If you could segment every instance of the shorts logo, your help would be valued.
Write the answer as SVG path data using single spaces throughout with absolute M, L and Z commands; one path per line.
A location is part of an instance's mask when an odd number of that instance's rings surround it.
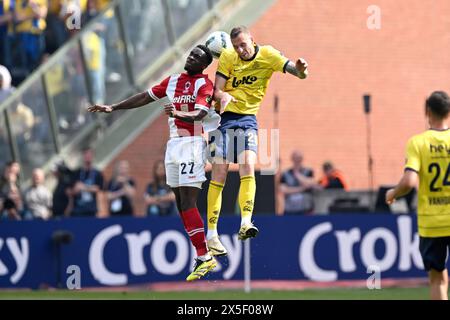
M 245 84 L 250 85 L 254 83 L 258 78 L 255 76 L 244 76 L 241 80 L 237 80 L 237 78 L 235 77 L 233 78 L 232 85 L 235 88 L 242 84 Z
M 209 222 L 213 224 L 217 223 L 217 217 L 213 217 L 209 219 Z

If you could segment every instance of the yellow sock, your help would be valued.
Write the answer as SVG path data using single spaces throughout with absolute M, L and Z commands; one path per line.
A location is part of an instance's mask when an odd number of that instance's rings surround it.
M 207 197 L 207 212 L 208 228 L 208 232 L 217 230 L 217 226 L 221 208 L 222 198 L 222 192 L 224 185 L 218 182 L 211 180 L 209 186 Z
M 254 176 L 242 176 L 240 179 L 240 186 L 238 199 L 241 211 L 241 217 L 243 221 L 250 223 L 253 211 L 254 206 L 254 202 L 256 190 L 256 184 Z

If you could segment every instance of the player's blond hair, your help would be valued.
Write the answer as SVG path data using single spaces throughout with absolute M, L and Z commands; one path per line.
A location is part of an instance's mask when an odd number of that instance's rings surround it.
M 236 38 L 239 34 L 244 33 L 251 35 L 251 34 L 248 28 L 247 27 L 242 25 L 242 26 L 235 27 L 231 30 L 230 34 L 230 38 L 232 39 Z

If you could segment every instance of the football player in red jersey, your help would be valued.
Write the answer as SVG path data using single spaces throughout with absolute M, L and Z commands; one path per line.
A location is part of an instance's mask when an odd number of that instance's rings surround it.
M 165 163 L 167 182 L 176 195 L 177 206 L 185 228 L 197 253 L 197 257 L 193 272 L 187 277 L 187 281 L 198 280 L 216 267 L 217 263 L 214 257 L 210 256 L 206 244 L 204 225 L 202 218 L 197 208 L 196 201 L 203 182 L 206 180 L 204 168 L 206 161 L 206 143 L 202 136 L 203 128 L 202 123 L 209 115 L 213 92 L 213 83 L 203 71 L 211 64 L 213 58 L 209 49 L 202 45 L 198 45 L 190 53 L 186 60 L 185 67 L 186 73 L 174 74 L 166 78 L 159 84 L 144 92 L 139 93 L 119 103 L 110 105 L 101 105 L 97 104 L 88 108 L 88 112 L 101 112 L 108 113 L 118 110 L 131 109 L 141 107 L 151 102 L 165 98 L 169 100 L 164 105 L 165 114 L 169 115 L 170 138 L 168 142 L 165 157 Z

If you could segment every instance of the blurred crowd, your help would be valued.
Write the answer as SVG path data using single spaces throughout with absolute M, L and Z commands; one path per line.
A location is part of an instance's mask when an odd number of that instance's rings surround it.
M 348 191 L 348 185 L 346 179 L 341 171 L 337 169 L 331 161 L 325 161 L 322 165 L 322 175 L 318 180 L 314 176 L 314 171 L 310 168 L 304 165 L 304 156 L 302 152 L 298 150 L 294 150 L 291 155 L 292 167 L 283 172 L 279 181 L 279 192 L 282 198 L 284 205 L 283 214 L 310 214 L 314 212 L 314 206 L 313 191 L 328 189 L 340 189 Z
M 84 149 L 83 154 L 83 165 L 79 168 L 71 169 L 62 161 L 55 164 L 52 171 L 56 179 L 56 186 L 52 191 L 46 186 L 44 171 L 40 168 L 34 168 L 32 175 L 32 184 L 24 190 L 20 188 L 20 165 L 13 161 L 6 163 L 0 178 L 0 220 L 15 220 L 46 219 L 62 217 L 139 216 L 171 216 L 177 214 L 175 196 L 166 182 L 164 163 L 162 160 L 155 163 L 145 193 L 141 195 L 136 195 L 136 186 L 135 181 L 129 172 L 129 162 L 122 160 L 117 162 L 110 180 L 105 182 L 103 173 L 93 166 L 94 154 L 92 149 Z M 136 212 L 134 203 L 137 196 L 142 196 L 147 208 L 145 213 Z
M 46 56 L 52 54 L 85 24 L 105 9 L 109 4 L 111 0 L 0 0 L 0 63 L 10 70 L 12 74 L 12 83 L 16 86 L 44 61 Z M 101 38 L 106 30 L 106 26 L 96 34 Z M 105 21 L 113 15 L 112 11 L 106 14 Z

